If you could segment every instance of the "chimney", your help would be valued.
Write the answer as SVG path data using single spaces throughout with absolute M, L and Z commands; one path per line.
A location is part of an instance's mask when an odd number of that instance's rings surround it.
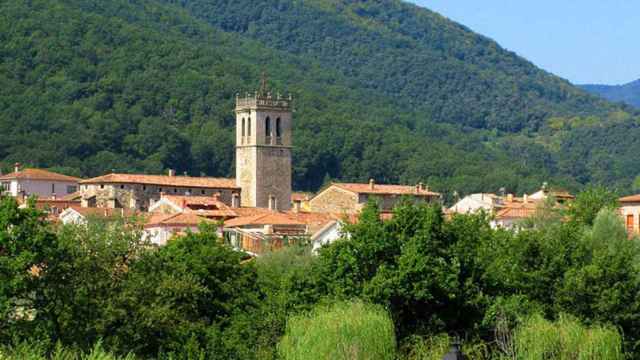
M 20 171 L 21 165 L 19 162 L 16 162 L 14 165 L 14 172 L 16 173 Z
M 514 195 L 512 194 L 508 194 L 507 197 L 507 202 L 513 202 Z
M 171 169 L 169 169 L 168 172 L 168 176 L 172 177 L 175 176 L 175 170 Z
M 237 193 L 233 193 L 232 196 L 232 202 L 231 204 L 232 208 L 239 208 L 240 206 L 240 195 Z
M 369 188 L 370 190 L 374 190 L 375 185 L 375 181 L 372 177 L 369 181 Z
M 293 212 L 295 213 L 299 213 L 301 209 L 301 201 L 297 200 L 293 201 Z
M 523 196 L 523 201 L 525 204 L 528 203 L 528 195 L 525 193 Z

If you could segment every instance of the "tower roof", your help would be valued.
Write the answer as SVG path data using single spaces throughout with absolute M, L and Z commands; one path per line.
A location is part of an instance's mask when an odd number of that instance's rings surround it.
M 247 92 L 243 97 L 240 93 L 236 94 L 236 111 L 253 110 L 259 109 L 263 110 L 282 111 L 290 111 L 291 109 L 292 98 L 291 94 L 284 96 L 277 91 L 275 93 L 268 87 L 268 77 L 265 71 L 263 72 L 259 89 L 252 94 Z

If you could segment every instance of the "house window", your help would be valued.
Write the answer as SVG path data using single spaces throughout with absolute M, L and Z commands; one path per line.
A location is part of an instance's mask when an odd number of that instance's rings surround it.
M 76 192 L 77 190 L 77 186 L 76 186 L 70 185 L 72 186 L 67 186 L 67 194 L 71 194 Z
M 164 189 L 160 188 L 159 187 L 158 192 L 162 192 L 163 190 Z
M 201 190 L 201 194 L 204 195 L 205 195 L 205 190 Z
M 281 137 L 281 120 L 282 119 L 278 118 L 276 120 L 276 137 Z
M 120 189 L 124 189 L 126 187 L 124 185 L 120 185 Z
M 104 189 L 104 184 L 101 184 L 100 187 L 100 189 Z
M 144 186 L 142 187 L 143 191 L 146 191 L 146 186 Z
M 177 193 L 177 188 L 172 189 L 174 190 L 174 193 Z
M 10 189 L 10 182 L 3 182 L 1 185 L 1 190 L 5 191 L 9 191 Z

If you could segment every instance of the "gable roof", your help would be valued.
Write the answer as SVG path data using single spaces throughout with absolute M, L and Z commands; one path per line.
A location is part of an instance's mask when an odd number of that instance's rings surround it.
M 74 177 L 52 172 L 47 170 L 31 168 L 27 168 L 16 172 L 14 172 L 6 175 L 0 176 L 0 180 L 45 180 L 50 181 L 71 182 L 78 183 L 82 179 Z
M 80 184 L 102 184 L 107 183 L 153 185 L 173 187 L 208 188 L 241 190 L 237 187 L 235 179 L 223 178 L 201 177 L 179 176 L 157 175 L 131 174 L 120 174 L 112 173 L 106 175 L 81 181 Z
M 235 217 L 239 215 L 229 206 L 220 200 L 215 196 L 195 196 L 167 195 L 163 194 L 160 200 L 153 204 L 150 208 L 150 212 L 154 212 L 154 209 L 160 205 L 166 204 L 172 207 L 177 211 L 194 213 L 201 216 L 210 217 Z M 197 207 L 206 207 L 203 209 L 198 209 Z
M 515 203 L 517 202 L 510 203 L 501 210 L 496 214 L 496 220 L 509 219 L 523 219 L 528 218 L 534 215 L 537 211 L 538 207 L 538 203 L 534 201 L 523 203 Z
M 64 211 L 71 210 L 81 215 L 86 218 L 92 216 L 109 218 L 107 217 L 129 217 L 134 216 L 140 214 L 135 211 L 130 209 L 118 208 L 106 208 L 88 207 L 84 207 L 73 205 L 69 207 Z
M 423 189 L 418 186 L 400 185 L 372 184 L 356 183 L 332 183 L 333 186 L 358 194 L 387 195 L 408 195 L 415 196 L 434 197 L 441 195 L 438 193 Z
M 168 214 L 152 214 L 147 220 L 144 227 L 172 226 L 196 226 L 203 222 L 212 222 L 212 220 L 199 216 L 194 213 L 190 213 L 182 212 L 184 213 Z
M 279 212 L 273 212 L 272 212 L 250 216 L 245 216 L 232 219 L 225 222 L 224 227 L 236 227 L 250 225 L 306 225 L 303 222 L 293 219 L 287 214 Z
M 633 195 L 624 197 L 618 199 L 619 202 L 623 203 L 636 202 L 640 202 L 640 194 L 635 194 L 637 195 Z

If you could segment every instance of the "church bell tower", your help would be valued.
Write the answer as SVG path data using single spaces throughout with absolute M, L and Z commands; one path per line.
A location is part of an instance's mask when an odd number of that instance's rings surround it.
M 289 210 L 291 206 L 292 179 L 291 158 L 291 132 L 292 125 L 291 96 L 283 97 L 278 93 L 274 94 L 268 89 L 266 78 L 263 74 L 261 88 L 253 94 L 247 93 L 244 97 L 236 95 L 236 184 L 242 189 L 241 200 L 241 205 L 245 207 L 269 208 L 275 210 Z

